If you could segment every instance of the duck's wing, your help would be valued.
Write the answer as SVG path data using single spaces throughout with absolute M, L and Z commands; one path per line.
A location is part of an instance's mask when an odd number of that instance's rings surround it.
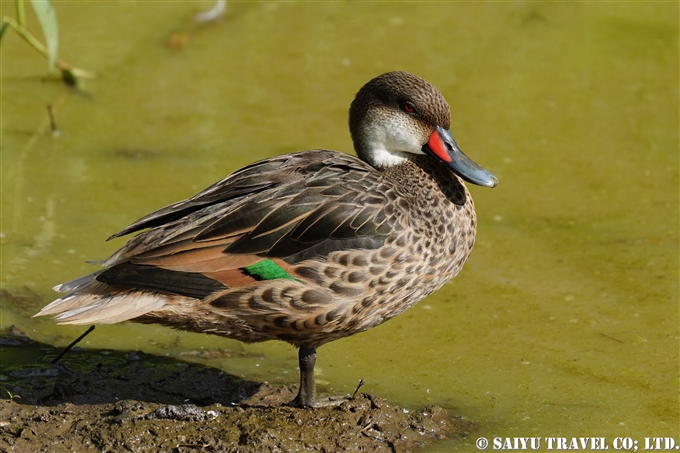
M 253 164 L 240 170 L 191 198 L 169 206 L 144 217 L 114 236 L 119 236 L 146 228 L 150 229 L 136 236 L 104 263 L 106 269 L 93 276 L 97 281 L 116 287 L 155 291 L 202 299 L 226 289 L 244 286 L 261 280 L 284 279 L 306 280 L 304 276 L 290 273 L 290 268 L 306 260 L 322 261 L 335 251 L 364 249 L 371 250 L 382 246 L 394 226 L 391 190 L 379 172 L 353 156 L 327 151 L 314 151 L 276 157 Z M 73 289 L 72 284 L 63 289 Z
M 108 240 L 123 236 L 134 232 L 166 224 L 211 206 L 239 199 L 285 183 L 285 178 L 291 175 L 284 175 L 283 171 L 305 171 L 304 165 L 300 165 L 300 153 L 295 154 L 278 156 L 259 161 L 242 168 L 190 198 L 170 205 L 143 217 L 117 233 L 109 237 Z M 299 175 L 291 179 L 299 179 Z

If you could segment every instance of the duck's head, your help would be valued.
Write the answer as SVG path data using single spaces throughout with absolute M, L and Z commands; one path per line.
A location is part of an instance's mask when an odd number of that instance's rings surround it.
M 407 72 L 389 72 L 374 78 L 360 89 L 350 107 L 350 130 L 357 155 L 375 168 L 382 169 L 398 164 L 417 155 L 428 155 L 449 168 L 462 179 L 471 183 L 488 187 L 495 187 L 498 183 L 497 178 L 474 162 L 461 151 L 450 132 L 450 108 L 443 96 L 433 85 L 421 78 Z

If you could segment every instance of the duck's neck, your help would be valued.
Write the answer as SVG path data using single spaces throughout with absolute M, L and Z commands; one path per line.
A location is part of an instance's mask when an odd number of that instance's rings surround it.
M 416 203 L 432 204 L 444 198 L 454 205 L 461 206 L 472 203 L 470 195 L 461 179 L 441 164 L 429 157 L 424 156 L 414 156 L 381 172 L 397 184 L 406 192 L 413 196 Z

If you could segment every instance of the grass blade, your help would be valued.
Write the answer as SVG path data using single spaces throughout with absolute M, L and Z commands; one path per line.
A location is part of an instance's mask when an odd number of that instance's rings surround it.
M 54 70 L 56 65 L 58 50 L 58 28 L 56 14 L 50 0 L 31 0 L 31 3 L 34 9 L 44 35 L 48 52 L 48 66 L 50 71 Z
M 7 22 L 3 21 L 0 24 L 0 41 L 5 31 L 9 25 Z

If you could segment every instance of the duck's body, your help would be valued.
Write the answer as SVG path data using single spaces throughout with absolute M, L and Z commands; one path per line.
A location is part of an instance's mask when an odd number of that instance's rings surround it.
M 334 151 L 318 150 L 274 157 L 249 165 L 193 197 L 146 216 L 113 237 L 145 229 L 105 262 L 101 271 L 55 288 L 70 293 L 44 308 L 38 315 L 53 314 L 59 322 L 73 324 L 112 323 L 126 320 L 159 323 L 190 331 L 211 333 L 249 342 L 279 339 L 300 347 L 301 390 L 294 403 L 303 406 L 313 406 L 315 349 L 328 342 L 363 331 L 404 311 L 454 277 L 468 258 L 474 242 L 476 222 L 472 200 L 462 181 L 447 167 L 463 166 L 462 175 L 473 182 L 494 187 L 497 180 L 470 161 L 456 162 L 458 148 L 448 132 L 448 107 L 436 89 L 421 79 L 406 73 L 389 73 L 372 80 L 358 94 L 350 112 L 350 125 L 358 154 L 363 160 Z M 387 115 L 393 113 L 386 104 L 414 118 L 411 108 L 418 108 L 418 120 L 393 130 L 385 125 Z M 395 143 L 406 148 L 417 145 L 419 149 L 390 149 Z

